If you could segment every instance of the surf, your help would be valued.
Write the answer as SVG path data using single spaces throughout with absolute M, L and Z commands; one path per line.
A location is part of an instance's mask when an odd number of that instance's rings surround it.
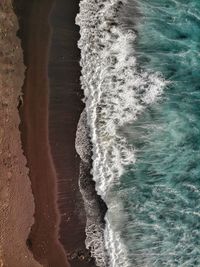
M 154 103 L 159 98 L 162 93 L 166 83 L 162 76 L 159 72 L 153 72 L 145 71 L 137 64 L 136 53 L 134 46 L 137 36 L 135 30 L 123 26 L 119 19 L 119 12 L 126 1 L 89 1 L 83 0 L 80 4 L 80 12 L 76 18 L 76 22 L 80 27 L 80 33 L 81 37 L 78 44 L 81 51 L 81 63 L 82 71 L 81 84 L 84 91 L 84 101 L 86 105 L 87 121 L 90 136 L 92 144 L 93 162 L 91 172 L 96 185 L 96 190 L 105 202 L 108 208 L 105 218 L 106 223 L 106 227 L 102 241 L 109 257 L 109 266 L 131 266 L 128 258 L 128 254 L 121 235 L 121 228 L 123 224 L 123 204 L 118 193 L 113 188 L 120 185 L 122 176 L 128 166 L 135 163 L 135 155 L 134 148 L 120 132 L 123 127 L 137 119 L 138 115 L 142 113 L 146 108 Z M 99 248 L 95 248 L 86 238 L 86 246 L 91 249 L 92 255 L 97 258 L 99 255 Z M 105 266 L 104 260 L 101 262 L 98 258 L 98 266 Z

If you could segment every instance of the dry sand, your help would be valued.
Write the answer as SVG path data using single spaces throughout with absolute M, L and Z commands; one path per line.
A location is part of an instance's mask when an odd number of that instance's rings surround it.
M 30 231 L 30 228 L 33 222 L 34 204 L 26 162 L 21 146 L 19 127 L 20 121 L 17 108 L 23 82 L 24 78 L 24 70 L 22 53 L 19 40 L 16 36 L 18 25 L 17 20 L 12 9 L 11 0 L 0 1 L 0 267 L 39 267 L 40 265 L 34 260 L 32 255 L 26 245 L 26 240 Z

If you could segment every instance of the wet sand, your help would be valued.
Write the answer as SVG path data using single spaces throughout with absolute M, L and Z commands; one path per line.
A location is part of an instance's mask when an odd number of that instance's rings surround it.
M 22 40 L 22 47 L 24 51 L 24 62 L 27 68 L 23 89 L 24 95 L 24 103 L 20 109 L 22 123 L 20 128 L 24 152 L 27 159 L 35 205 L 34 221 L 27 243 L 36 260 L 44 266 L 59 267 L 69 266 L 66 258 L 68 257 L 72 267 L 95 267 L 94 261 L 88 262 L 89 258 L 84 244 L 85 236 L 85 213 L 78 186 L 79 168 L 80 162 L 75 150 L 75 137 L 78 120 L 83 108 L 81 100 L 82 94 L 79 81 L 80 73 L 79 60 L 80 56 L 77 47 L 77 42 L 79 38 L 78 29 L 74 24 L 75 16 L 78 11 L 78 1 L 52 0 L 35 0 L 31 1 L 23 0 L 15 0 L 15 10 L 19 17 L 20 27 L 19 36 Z M 50 11 L 52 11 L 49 22 Z
M 51 46 L 49 56 L 49 73 L 50 91 L 49 114 L 49 136 L 52 154 L 57 174 L 58 184 L 58 202 L 61 215 L 60 234 L 60 239 L 66 251 L 74 257 L 76 253 L 88 256 L 88 252 L 85 249 L 85 215 L 83 203 L 78 185 L 80 161 L 75 149 L 75 139 L 78 121 L 84 106 L 81 100 L 83 93 L 80 89 L 80 67 L 79 63 L 80 57 L 80 52 L 76 45 L 79 38 L 79 28 L 75 24 L 75 17 L 79 10 L 79 0 L 70 1 L 62 0 L 55 1 L 55 4 L 50 19 L 50 24 L 52 28 L 52 35 Z M 81 267 L 88 266 L 94 266 L 94 264 L 91 265 L 80 261 Z M 74 260 L 72 266 L 79 266 L 79 261 Z

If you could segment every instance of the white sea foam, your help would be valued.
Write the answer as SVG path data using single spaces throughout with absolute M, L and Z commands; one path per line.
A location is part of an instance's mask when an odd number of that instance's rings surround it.
M 128 259 L 128 252 L 126 247 L 121 237 L 121 228 L 122 230 L 124 226 L 123 223 L 124 215 L 122 203 L 120 203 L 118 198 L 113 196 L 110 200 L 112 202 L 108 205 L 109 207 L 108 211 L 105 218 L 106 224 L 104 235 L 105 245 L 107 252 L 109 256 L 109 267 L 132 267 L 132 266 Z
M 124 137 L 119 134 L 119 129 L 124 125 L 136 119 L 138 114 L 142 112 L 148 105 L 153 103 L 162 92 L 165 82 L 158 73 L 149 73 L 139 70 L 134 53 L 134 43 L 136 36 L 134 31 L 120 26 L 118 19 L 118 12 L 122 4 L 126 4 L 126 1 L 112 0 L 82 0 L 80 4 L 80 12 L 77 17 L 76 22 L 80 27 L 81 38 L 78 44 L 81 50 L 81 58 L 82 74 L 81 83 L 84 91 L 88 124 L 90 128 L 90 132 L 93 149 L 93 166 L 92 170 L 93 178 L 96 183 L 96 189 L 108 206 L 108 212 L 106 216 L 105 246 L 110 255 L 110 266 L 115 267 L 124 267 L 129 266 L 127 252 L 116 226 L 116 220 L 113 221 L 113 215 L 122 212 L 122 208 L 114 196 L 112 192 L 113 185 L 118 184 L 126 166 L 135 162 L 134 148 L 129 145 Z M 96 255 L 100 252 L 97 250 Z M 95 248 L 93 252 L 95 254 Z
M 91 251 L 91 255 L 95 258 L 98 266 L 106 266 L 107 262 L 107 254 L 105 250 L 104 239 L 104 226 L 102 222 L 102 211 L 100 210 L 99 201 L 93 187 L 91 183 L 91 178 L 89 173 L 91 166 L 91 147 L 90 140 L 88 135 L 89 131 L 87 124 L 87 115 L 84 109 L 81 115 L 79 121 L 76 134 L 76 140 L 75 144 L 76 150 L 79 155 L 81 159 L 80 167 L 79 186 L 80 192 L 81 192 L 84 203 L 86 215 L 86 247 Z

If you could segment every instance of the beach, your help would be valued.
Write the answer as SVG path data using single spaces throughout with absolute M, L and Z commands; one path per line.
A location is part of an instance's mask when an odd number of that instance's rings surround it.
M 25 9 L 24 14 L 27 16 L 21 16 L 20 25 L 26 25 L 21 32 L 21 27 L 18 36 L 25 35 L 25 39 L 22 38 L 22 46 L 24 54 L 24 61 L 26 68 L 25 79 L 23 87 L 24 99 L 24 103 L 21 109 L 21 118 L 22 122 L 20 128 L 24 153 L 27 159 L 27 163 L 35 205 L 34 222 L 27 243 L 33 254 L 36 260 L 40 262 L 43 266 L 68 266 L 64 250 L 58 240 L 59 215 L 56 206 L 56 174 L 51 156 L 48 135 L 48 92 L 49 88 L 47 72 L 48 52 L 51 31 L 48 22 L 48 15 L 52 7 L 53 2 L 45 1 L 38 7 L 37 1 L 32 1 L 23 6 L 21 2 L 21 7 Z M 37 20 L 34 20 L 35 16 L 37 16 Z
M 18 25 L 17 19 L 13 11 L 11 1 L 8 0 L 4 1 L 0 1 L 0 69 L 0 157 L 0 266 L 11 267 L 37 267 L 41 266 L 38 262 L 34 260 L 33 256 L 26 245 L 26 240 L 29 234 L 31 226 L 33 222 L 34 206 L 34 202 L 28 172 L 27 163 L 22 151 L 19 127 L 20 120 L 17 107 L 18 107 L 21 94 L 21 88 L 23 84 L 24 74 L 23 56 L 19 40 L 16 36 Z
M 200 166 L 199 155 L 200 109 L 199 66 L 200 6 L 199 1 L 166 0 L 161 3 L 156 0 L 135 1 L 131 0 L 70 0 L 0 0 L 0 182 L 0 267 L 75 267 L 190 266 L 200 266 L 199 247 L 200 234 L 199 227 L 199 182 Z
M 83 95 L 80 85 L 80 52 L 77 46 L 79 35 L 79 28 L 75 24 L 75 18 L 79 10 L 79 1 L 77 0 L 72 2 L 63 0 L 58 0 L 55 4 L 50 16 L 50 23 L 52 30 L 52 36 L 49 57 L 48 75 L 50 84 L 49 121 L 49 137 L 52 154 L 57 174 L 58 186 L 58 205 L 61 216 L 60 229 L 60 240 L 65 249 L 68 253 L 72 266 L 95 266 L 94 261 L 90 258 L 89 253 L 85 248 L 85 228 L 86 220 L 83 202 L 78 183 L 79 177 L 80 160 L 75 148 L 75 142 L 77 127 L 80 115 L 83 110 L 84 106 L 82 101 Z
M 84 109 L 85 105 L 82 100 L 84 96 L 80 82 L 81 70 L 80 63 L 80 53 L 77 44 L 80 37 L 79 28 L 75 23 L 75 18 L 79 10 L 79 0 L 68 3 L 63 0 L 53 0 L 33 1 L 17 0 L 12 2 L 0 1 L 2 28 L 1 32 L 3 51 L 0 63 L 2 67 L 1 76 L 1 119 L 0 145 L 2 178 L 1 183 L 1 203 L 0 262 L 2 266 L 11 267 L 43 266 L 56 267 L 96 267 L 94 247 L 99 247 L 99 259 L 104 261 L 103 233 L 104 229 L 104 216 L 107 208 L 95 191 L 95 184 L 90 173 L 92 166 L 92 150 L 87 123 L 87 115 Z M 7 15 L 7 20 L 3 20 Z
M 18 16 L 20 29 L 10 1 L 1 1 L 0 5 L 1 35 L 1 82 L 0 86 L 1 90 L 1 130 L 0 134 L 1 171 L 0 198 L 1 204 L 0 259 L 1 266 L 16 267 L 49 266 L 56 267 L 69 266 L 69 260 L 72 266 L 95 266 L 94 261 L 90 258 L 89 253 L 85 248 L 85 213 L 78 186 L 79 168 L 79 158 L 75 151 L 75 139 L 78 120 L 83 108 L 81 97 L 79 78 L 80 74 L 79 59 L 79 52 L 75 45 L 78 39 L 78 29 L 72 29 L 68 35 L 65 27 L 69 27 L 70 19 L 73 27 L 78 5 L 78 0 L 72 13 L 62 17 L 63 24 L 58 27 L 53 24 L 59 14 L 52 15 L 52 26 L 49 17 L 53 7 L 54 1 L 28 1 L 17 1 L 13 3 L 15 12 Z M 55 55 L 58 45 L 65 43 L 69 53 L 64 49 L 65 57 L 72 55 L 64 64 L 60 64 L 63 59 Z M 54 94 L 60 87 L 55 84 L 58 80 L 62 87 L 59 97 Z M 59 12 L 63 11 L 62 1 L 59 1 Z M 56 104 L 58 97 L 62 100 L 57 107 Z M 50 41 L 53 35 L 55 40 Z M 53 68 L 58 64 L 57 69 Z M 75 62 L 73 67 L 71 62 Z M 69 21 L 65 21 L 67 17 Z
M 20 112 L 22 122 L 20 127 L 24 153 L 27 159 L 27 165 L 30 171 L 30 179 L 35 204 L 34 223 L 31 229 L 27 244 L 37 261 L 44 266 L 61 267 L 72 265 L 76 267 L 95 266 L 94 260 L 90 257 L 90 253 L 85 247 L 85 232 L 86 218 L 82 199 L 78 184 L 80 160 L 75 149 L 75 140 L 78 121 L 84 106 L 81 100 L 83 95 L 80 89 L 80 68 L 79 64 L 80 54 L 76 44 L 79 38 L 78 28 L 75 24 L 75 17 L 78 12 L 79 0 L 69 4 L 64 1 L 46 1 L 41 2 L 35 1 L 30 2 L 24 1 L 15 1 L 14 7 L 19 19 L 20 29 L 18 35 L 22 42 L 22 47 L 24 55 L 24 62 L 26 67 L 25 80 L 23 88 L 24 97 Z

